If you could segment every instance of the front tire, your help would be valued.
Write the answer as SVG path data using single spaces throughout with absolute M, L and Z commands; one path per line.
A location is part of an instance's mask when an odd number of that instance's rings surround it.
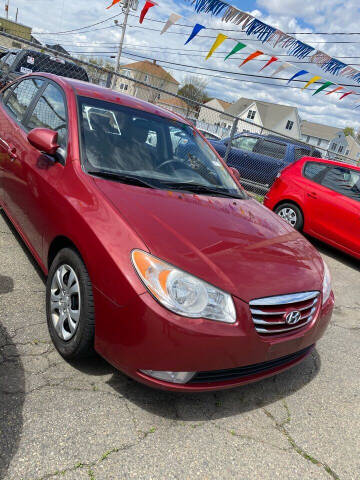
M 56 256 L 49 270 L 46 289 L 46 303 L 48 328 L 52 340 L 59 353 L 67 360 L 75 360 L 92 354 L 94 350 L 95 319 L 92 286 L 86 267 L 78 253 L 70 248 L 63 248 Z
M 303 215 L 299 207 L 292 203 L 284 203 L 277 206 L 274 211 L 278 215 L 289 224 L 298 231 L 302 230 L 304 224 L 304 220 Z

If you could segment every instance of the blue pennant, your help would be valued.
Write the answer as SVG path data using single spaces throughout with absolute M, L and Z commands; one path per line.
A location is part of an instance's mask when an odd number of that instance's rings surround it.
M 229 7 L 229 5 L 221 0 L 190 0 L 195 7 L 195 11 L 198 13 L 202 13 L 203 12 L 207 13 L 211 12 L 213 15 L 217 15 L 221 13 L 224 9 Z
M 288 84 L 296 78 L 303 75 L 308 74 L 309 72 L 305 70 L 302 70 L 296 73 L 288 80 L 287 84 Z
M 249 35 L 254 35 L 260 40 L 264 43 L 268 40 L 271 35 L 276 31 L 276 29 L 254 18 L 248 25 L 245 30 L 246 34 Z
M 206 28 L 206 27 L 200 24 L 196 24 L 194 27 L 192 32 L 189 37 L 185 43 L 186 46 L 201 30 L 202 30 Z

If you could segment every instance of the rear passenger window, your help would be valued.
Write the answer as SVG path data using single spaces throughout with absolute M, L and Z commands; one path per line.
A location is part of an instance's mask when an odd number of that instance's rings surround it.
M 52 84 L 49 84 L 44 91 L 38 101 L 30 118 L 27 123 L 28 128 L 32 129 L 37 128 L 47 128 L 58 132 L 58 143 L 62 149 L 65 149 L 67 144 L 67 125 L 65 101 L 64 97 L 60 89 Z
M 305 166 L 304 171 L 304 176 L 309 179 L 315 182 L 320 183 L 322 176 L 327 168 L 328 168 L 328 165 L 326 164 L 312 162 L 308 162 Z
M 8 94 L 7 92 L 4 98 L 4 102 L 8 109 L 12 113 L 16 120 L 20 122 L 22 121 L 31 102 L 35 96 L 38 92 L 39 88 L 43 85 L 43 80 L 34 78 L 28 79 L 22 81 L 15 86 L 10 88 Z
M 334 167 L 329 169 L 324 178 L 322 182 L 322 185 L 343 195 L 354 200 L 360 201 L 360 172 L 344 167 Z
M 286 150 L 286 145 L 273 142 L 265 140 L 261 140 L 255 147 L 253 151 L 257 153 L 271 157 L 279 160 L 283 160 L 285 158 Z

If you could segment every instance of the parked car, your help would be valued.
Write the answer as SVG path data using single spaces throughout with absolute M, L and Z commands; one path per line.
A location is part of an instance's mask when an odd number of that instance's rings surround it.
M 0 86 L 4 86 L 8 83 L 26 74 L 38 72 L 47 72 L 66 77 L 73 78 L 85 81 L 89 81 L 87 73 L 83 67 L 59 57 L 53 56 L 33 50 L 25 49 L 11 49 L 0 59 Z
M 217 135 L 213 133 L 203 129 L 199 128 L 198 130 L 204 135 L 204 137 L 208 139 L 209 140 L 214 140 L 218 141 L 222 139 Z
M 3 90 L 0 105 L 0 203 L 47 277 L 46 298 L 48 328 L 55 347 L 65 359 L 76 359 L 95 350 L 121 371 L 139 381 L 159 388 L 183 391 L 199 391 L 233 387 L 273 375 L 298 363 L 309 354 L 329 323 L 334 303 L 329 272 L 320 256 L 308 241 L 266 208 L 247 196 L 231 171 L 192 125 L 172 112 L 105 88 L 48 74 L 31 74 Z M 177 144 L 189 144 L 189 155 Z M 154 141 L 148 142 L 150 132 Z
M 266 196 L 264 204 L 280 216 L 293 227 L 319 239 L 360 259 L 360 167 L 329 160 L 306 157 L 283 170 Z
M 320 152 L 312 147 L 280 137 L 246 133 L 242 133 L 235 136 L 232 142 L 230 153 L 226 163 L 232 167 L 237 169 L 243 179 L 269 186 L 273 183 L 277 175 L 283 168 L 305 156 L 311 155 L 317 157 L 321 157 Z M 209 141 L 222 158 L 224 158 L 230 138 L 219 141 Z

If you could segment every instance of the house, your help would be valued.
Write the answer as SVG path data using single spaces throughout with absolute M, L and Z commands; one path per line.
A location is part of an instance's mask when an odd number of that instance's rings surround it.
M 118 90 L 141 99 L 154 103 L 164 98 L 169 98 L 165 93 L 158 91 L 150 87 L 156 87 L 170 93 L 177 94 L 179 87 L 179 82 L 161 66 L 157 64 L 156 59 L 152 62 L 146 60 L 124 65 L 121 66 L 119 73 L 129 78 L 129 79 L 118 77 L 115 84 L 114 89 Z M 140 84 L 136 81 L 149 85 L 149 87 Z
M 214 125 L 220 125 L 221 121 L 221 112 L 225 112 L 231 105 L 231 103 L 225 101 L 217 98 L 215 98 L 203 104 L 203 106 L 200 109 L 198 117 L 199 121 Z M 219 113 L 211 110 L 211 108 L 215 109 L 219 111 Z
M 52 44 L 46 44 L 46 48 L 47 46 L 48 48 L 56 51 L 62 55 L 65 55 L 70 56 L 70 53 L 64 48 L 59 44 L 55 44 L 51 45 Z
M 195 111 L 190 105 L 180 98 L 173 96 L 167 95 L 169 96 L 162 96 L 156 101 L 156 105 L 158 105 L 184 117 L 192 119 L 195 115 Z
M 340 128 L 307 121 L 303 120 L 301 123 L 301 131 L 302 133 L 301 140 L 311 145 L 313 145 L 323 150 L 328 158 L 335 159 L 340 159 L 346 157 L 355 160 L 359 160 L 360 147 L 358 143 L 351 135 L 345 136 L 344 131 Z
M 27 26 L 3 17 L 0 17 L 0 49 L 4 51 L 5 50 L 15 48 L 24 48 L 26 44 L 21 43 L 21 39 L 29 41 L 33 41 L 32 32 L 32 28 Z M 1 34 L 3 32 L 15 36 L 19 37 L 19 40 L 14 40 Z
M 224 113 L 221 117 L 221 126 L 230 129 L 233 124 L 233 119 L 225 114 L 237 117 L 242 120 L 248 123 L 239 123 L 238 130 L 243 131 L 247 131 L 260 134 L 275 133 L 293 138 L 299 140 L 301 135 L 300 126 L 300 120 L 297 108 L 285 105 L 251 99 L 243 97 L 226 109 Z M 249 125 L 249 122 L 254 124 L 253 127 Z

